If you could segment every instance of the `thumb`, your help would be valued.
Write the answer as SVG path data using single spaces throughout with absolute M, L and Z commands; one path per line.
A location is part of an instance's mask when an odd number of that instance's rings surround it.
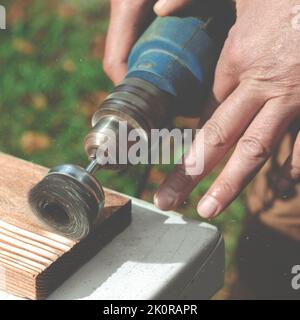
M 160 16 L 165 16 L 173 14 L 185 8 L 193 2 L 193 0 L 160 0 L 155 4 L 154 9 L 155 13 Z

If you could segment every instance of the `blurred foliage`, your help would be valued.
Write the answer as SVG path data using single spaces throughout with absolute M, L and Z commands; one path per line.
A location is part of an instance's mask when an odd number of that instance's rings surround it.
M 10 0 L 1 2 L 8 10 L 8 30 L 0 32 L 0 115 L 0 150 L 49 167 L 62 163 L 76 163 L 85 166 L 87 161 L 83 148 L 83 140 L 90 126 L 90 118 L 112 86 L 101 68 L 107 23 L 108 9 L 106 1 L 66 1 Z M 103 172 L 99 174 L 99 178 L 104 185 L 130 195 L 140 196 L 152 202 L 153 193 L 173 166 L 154 166 L 151 170 L 143 166 L 136 166 L 122 173 Z M 224 214 L 212 222 L 223 231 L 226 242 L 226 250 L 227 282 L 230 282 L 234 271 L 233 255 L 244 217 L 244 207 L 242 198 L 238 198 Z M 199 184 L 179 211 L 188 216 L 198 219 L 195 208 L 198 200 L 207 190 L 218 173 L 219 168 Z M 191 120 L 179 119 L 174 126 L 185 128 L 191 125 Z M 228 292 L 228 285 L 218 297 L 225 298 Z

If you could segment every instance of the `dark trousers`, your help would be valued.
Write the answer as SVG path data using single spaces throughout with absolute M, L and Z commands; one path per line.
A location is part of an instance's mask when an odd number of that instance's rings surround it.
M 292 284 L 292 280 L 296 275 L 291 273 L 294 265 L 300 265 L 300 241 L 295 240 L 268 227 L 261 223 L 258 219 L 251 217 L 247 223 L 244 231 L 241 236 L 236 255 L 238 270 L 238 278 L 232 292 L 231 299 L 300 299 L 300 290 L 293 289 Z

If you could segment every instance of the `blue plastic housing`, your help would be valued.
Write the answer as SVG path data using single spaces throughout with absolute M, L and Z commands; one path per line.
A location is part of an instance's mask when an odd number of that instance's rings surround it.
M 141 37 L 134 47 L 129 57 L 129 70 L 126 78 L 134 77 L 142 79 L 151 83 L 160 89 L 170 94 L 180 101 L 194 99 L 199 101 L 203 96 L 203 92 L 214 74 L 215 67 L 218 56 L 218 47 L 205 30 L 205 23 L 200 19 L 192 17 L 158 17 L 154 21 Z

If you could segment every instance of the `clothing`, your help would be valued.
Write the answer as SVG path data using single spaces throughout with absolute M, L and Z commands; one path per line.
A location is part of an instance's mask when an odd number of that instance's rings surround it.
M 300 129 L 300 123 L 295 123 L 291 128 L 289 134 L 286 135 L 270 160 L 266 164 L 250 186 L 247 193 L 247 204 L 249 212 L 252 215 L 257 216 L 260 221 L 267 226 L 296 240 L 300 241 L 300 183 L 296 184 L 290 191 L 286 198 L 280 198 L 276 197 L 276 186 L 273 177 L 277 174 L 279 167 L 285 161 L 292 151 L 295 139 Z
M 300 242 L 291 238 L 288 236 L 266 226 L 256 217 L 251 216 L 248 220 L 244 231 L 240 238 L 236 256 L 236 262 L 238 271 L 238 275 L 235 283 L 231 291 L 231 295 L 228 299 L 240 299 L 244 300 L 263 299 L 300 299 L 300 290 L 293 289 L 292 280 L 295 276 L 292 272 L 293 266 L 300 265 Z
M 270 159 L 256 177 L 249 187 L 247 194 L 247 205 L 249 213 L 246 222 L 245 228 L 241 236 L 236 254 L 236 259 L 238 271 L 238 277 L 232 291 L 231 299 L 300 299 L 300 290 L 293 289 L 291 281 L 293 277 L 292 270 L 293 266 L 300 265 L 300 183 L 296 184 L 290 191 L 287 197 L 282 198 L 276 197 L 276 188 L 273 177 L 277 174 L 279 166 L 284 162 L 292 151 L 295 139 L 300 127 L 300 123 L 295 123 L 292 127 Z

